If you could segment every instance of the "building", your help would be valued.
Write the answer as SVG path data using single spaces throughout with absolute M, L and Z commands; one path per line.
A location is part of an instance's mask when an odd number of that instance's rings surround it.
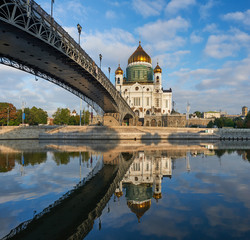
M 242 109 L 242 116 L 247 116 L 248 112 L 248 108 L 245 106 L 243 106 Z
M 209 119 L 212 118 L 220 118 L 221 117 L 221 113 L 219 112 L 214 111 L 210 111 L 208 112 L 204 112 L 204 116 L 203 114 L 204 118 L 208 119 L 207 118 Z
M 144 51 L 139 41 L 139 45 L 135 52 L 129 57 L 125 75 L 123 71 L 120 66 L 116 69 L 115 74 L 115 84 L 116 88 L 127 102 L 131 108 L 136 114 L 139 118 L 144 119 L 145 116 L 158 116 L 169 115 L 172 110 L 172 92 L 171 88 L 167 90 L 163 89 L 162 84 L 162 70 L 158 63 L 153 70 L 151 57 Z
M 123 194 L 123 188 L 126 194 L 127 205 L 131 211 L 137 216 L 139 223 L 142 216 L 149 210 L 151 205 L 151 201 L 153 198 L 157 201 L 162 198 L 162 183 L 163 177 L 172 177 L 172 161 L 170 157 L 160 151 L 149 151 L 145 152 L 137 152 L 134 160 L 129 169 L 115 191 L 115 196 L 119 199 Z

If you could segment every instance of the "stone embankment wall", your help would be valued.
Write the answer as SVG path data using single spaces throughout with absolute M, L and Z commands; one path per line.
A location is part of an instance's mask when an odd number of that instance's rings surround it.
M 190 140 L 240 140 L 250 140 L 250 129 L 217 129 L 195 128 L 177 128 L 155 127 L 129 126 L 116 126 L 112 127 L 98 126 L 30 126 L 26 127 L 0 127 L 0 140 L 7 140 L 30 139 L 59 140 L 68 139 L 77 140 L 81 139 L 92 140 L 139 140 L 144 141 L 144 140 L 167 139 Z
M 193 139 L 201 139 L 218 140 L 219 136 L 215 133 L 208 132 L 206 129 L 190 128 L 176 128 L 154 127 L 142 127 L 138 126 L 124 127 L 118 126 L 113 127 L 93 126 L 82 127 L 72 126 L 68 126 L 60 129 L 55 129 L 45 133 L 40 133 L 40 139 L 52 139 L 56 140 L 61 139 L 69 139 L 76 140 L 80 139 L 101 140 L 109 140 L 113 139 L 126 140 L 138 140 L 145 141 L 143 140 L 166 139 L 186 139 L 184 140 Z
M 8 126 L 0 127 L 0 140 L 9 140 L 28 139 L 39 139 L 39 134 L 45 132 L 46 132 L 52 129 L 57 128 L 57 126 L 49 126 L 45 125 L 47 126 Z
M 250 140 L 250 129 L 219 129 L 218 131 L 220 138 L 220 140 Z

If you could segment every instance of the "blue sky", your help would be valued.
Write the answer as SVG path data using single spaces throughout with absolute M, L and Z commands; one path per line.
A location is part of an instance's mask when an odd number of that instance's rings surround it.
M 127 0 L 122 1 L 102 0 L 55 0 L 54 9 L 55 20 L 60 24 L 77 40 L 78 36 L 76 26 L 79 22 L 83 28 L 81 38 L 81 46 L 95 61 L 99 63 L 99 53 L 103 55 L 102 68 L 108 77 L 108 67 L 111 67 L 111 78 L 114 83 L 114 72 L 120 62 L 122 69 L 126 69 L 128 57 L 136 50 L 140 39 L 145 51 L 151 56 L 154 68 L 158 60 L 163 72 L 163 89 L 172 88 L 177 110 L 184 113 L 188 101 L 191 106 L 191 112 L 198 111 L 220 110 L 233 114 L 241 113 L 241 107 L 245 105 L 250 108 L 250 0 Z M 21 107 L 21 102 L 25 101 L 27 107 L 37 106 L 47 110 L 50 115 L 59 107 L 67 107 L 78 110 L 80 103 L 79 99 L 66 91 L 43 80 L 35 81 L 33 76 L 0 65 L 1 76 L 0 81 L 0 100 L 14 103 L 16 107 Z M 50 0 L 38 0 L 37 2 L 50 14 Z

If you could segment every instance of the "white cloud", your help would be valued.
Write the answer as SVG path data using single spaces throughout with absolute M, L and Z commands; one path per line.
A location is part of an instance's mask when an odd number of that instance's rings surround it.
M 246 10 L 248 11 L 242 12 L 236 12 L 228 13 L 222 16 L 223 19 L 226 20 L 230 21 L 230 20 L 242 23 L 248 26 L 250 26 L 250 9 Z
M 211 110 L 212 107 L 217 110 L 221 109 L 231 113 L 237 113 L 234 109 L 240 109 L 241 106 L 246 105 L 246 106 L 250 105 L 249 93 L 250 89 L 250 56 L 240 61 L 226 62 L 221 68 L 215 69 L 209 69 L 205 68 L 192 70 L 188 69 L 182 69 L 169 75 L 170 80 L 174 78 L 175 86 L 171 86 L 174 90 L 174 96 L 179 104 L 185 106 L 188 99 L 193 106 L 197 109 L 202 109 L 202 111 Z M 190 90 L 185 89 L 188 84 Z M 185 111 L 184 106 L 183 111 Z
M 160 15 L 160 14 L 162 10 L 164 5 L 164 1 L 162 0 L 133 0 L 132 3 L 133 8 L 134 8 L 137 13 L 142 15 L 143 17 L 156 16 Z
M 207 55 L 214 58 L 218 58 L 218 59 L 227 57 L 236 56 L 242 48 L 245 48 L 248 52 L 250 48 L 250 35 L 237 29 L 232 29 L 229 34 L 216 35 L 212 35 L 209 37 L 204 51 L 206 55 Z
M 214 23 L 210 24 L 208 24 L 204 27 L 203 31 L 206 32 L 213 33 L 213 34 L 218 32 L 217 25 Z
M 205 4 L 200 6 L 200 15 L 201 19 L 206 19 L 210 14 L 209 12 L 211 8 L 215 6 L 217 4 L 216 1 L 212 0 L 207 0 L 209 1 Z
M 167 71 L 163 69 L 165 68 L 168 71 L 169 68 L 173 68 L 177 66 L 180 66 L 181 62 L 186 55 L 190 54 L 190 51 L 188 50 L 181 50 L 171 53 L 166 53 L 158 55 L 152 58 L 153 64 L 154 66 L 158 62 L 160 66 L 163 70 L 163 74 L 164 73 Z M 169 85 L 168 83 L 167 85 Z
M 136 30 L 144 40 L 148 42 L 152 45 L 153 45 L 156 50 L 169 50 L 178 46 L 183 46 L 185 42 L 184 38 L 180 36 L 177 36 L 177 32 L 181 32 L 186 31 L 189 27 L 189 22 L 184 19 L 178 16 L 179 17 L 165 21 L 159 20 L 155 22 L 146 24 L 143 26 L 136 29 Z
M 110 10 L 105 13 L 105 17 L 108 19 L 112 19 L 116 18 L 116 13 L 114 11 Z
M 167 5 L 165 11 L 166 14 L 176 14 L 178 11 L 186 9 L 191 6 L 196 4 L 196 0 L 171 0 Z
M 190 39 L 191 43 L 195 43 L 193 44 L 198 43 L 199 43 L 203 41 L 203 38 L 195 33 L 196 32 L 192 32 L 190 36 Z

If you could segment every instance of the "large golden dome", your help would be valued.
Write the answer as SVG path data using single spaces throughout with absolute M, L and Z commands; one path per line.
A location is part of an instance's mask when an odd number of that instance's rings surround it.
M 145 52 L 141 46 L 141 42 L 139 40 L 139 45 L 135 52 L 132 54 L 128 60 L 128 64 L 136 62 L 146 62 L 152 64 L 151 57 Z
M 147 210 L 149 210 L 149 209 L 151 205 L 151 201 L 150 199 L 146 201 L 141 203 L 133 203 L 128 201 L 127 204 L 131 211 L 136 214 L 137 218 L 138 218 L 138 222 L 140 222 L 140 218 L 144 215 Z

